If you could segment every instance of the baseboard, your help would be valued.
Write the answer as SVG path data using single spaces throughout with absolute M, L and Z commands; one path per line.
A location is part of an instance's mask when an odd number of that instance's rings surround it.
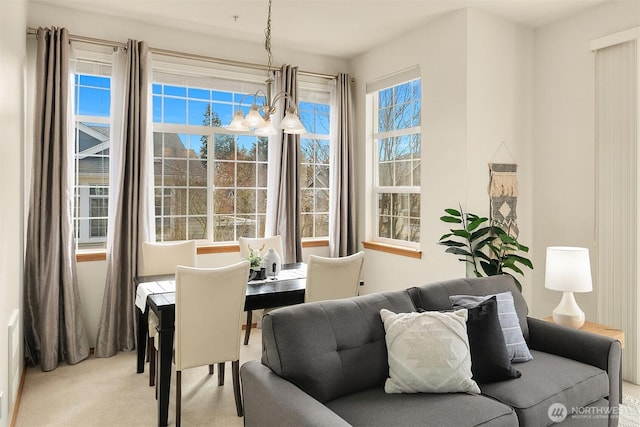
M 252 330 L 254 328 L 257 328 L 257 323 L 252 323 L 251 326 Z M 242 326 L 242 330 L 246 330 L 246 324 L 243 324 Z
M 10 427 L 15 427 L 18 412 L 22 394 L 26 375 L 26 366 L 23 365 L 20 382 L 17 393 L 15 403 L 14 402 L 12 413 L 9 424 Z

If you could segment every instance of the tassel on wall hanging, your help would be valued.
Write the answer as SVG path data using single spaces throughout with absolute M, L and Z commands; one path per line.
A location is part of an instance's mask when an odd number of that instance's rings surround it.
M 489 190 L 491 223 L 501 227 L 512 236 L 517 237 L 519 232 L 517 224 L 517 211 L 516 213 L 518 191 L 517 170 L 517 164 L 497 163 L 489 163 L 490 177 Z

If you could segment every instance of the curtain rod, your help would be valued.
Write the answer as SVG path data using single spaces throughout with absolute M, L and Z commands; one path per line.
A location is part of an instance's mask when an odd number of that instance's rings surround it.
M 270 70 L 267 65 L 238 61 L 202 55 L 149 47 L 149 51 L 156 54 L 166 56 L 177 58 L 203 61 L 223 65 L 247 68 L 265 71 L 280 69 L 272 66 Z M 126 43 L 77 35 L 69 34 L 69 40 L 116 48 L 121 47 L 125 47 Z M 299 70 L 297 74 L 307 76 L 328 79 L 332 80 L 338 77 L 335 75 L 309 71 Z M 37 29 L 28 26 L 27 31 L 28 36 L 37 34 Z

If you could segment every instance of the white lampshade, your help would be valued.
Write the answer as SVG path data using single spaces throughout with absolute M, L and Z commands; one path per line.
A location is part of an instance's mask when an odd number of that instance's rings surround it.
M 592 291 L 592 280 L 589 256 L 589 252 L 587 248 L 573 247 L 563 247 L 557 246 L 547 248 L 546 257 L 545 288 L 552 290 L 568 292 L 588 292 Z
M 265 126 L 265 121 L 258 111 L 258 106 L 254 104 L 250 108 L 250 110 L 245 119 L 246 123 L 250 128 L 255 129 L 260 128 Z
M 227 130 L 238 131 L 248 131 L 249 127 L 245 124 L 244 119 L 244 115 L 242 111 L 243 110 L 237 110 L 234 115 L 234 117 L 230 124 L 226 127 Z
M 264 126 L 259 128 L 255 130 L 255 135 L 260 136 L 269 136 L 276 135 L 277 131 L 273 126 L 270 119 L 267 119 Z
M 301 134 L 306 133 L 306 129 L 304 127 L 297 114 L 295 114 L 294 110 L 288 107 L 285 117 L 282 119 L 280 127 L 288 134 Z

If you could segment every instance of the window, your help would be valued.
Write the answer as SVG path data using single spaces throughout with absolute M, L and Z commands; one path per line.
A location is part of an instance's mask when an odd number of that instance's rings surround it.
M 421 90 L 419 77 L 401 83 L 380 88 L 369 92 L 369 99 L 373 107 L 373 118 L 370 120 L 374 158 L 373 185 L 375 196 L 374 208 L 375 214 L 373 229 L 377 240 L 384 242 L 418 245 L 420 236 L 420 185 L 421 163 Z
M 216 242 L 235 242 L 240 237 L 263 237 L 265 232 L 267 197 L 268 155 L 268 138 L 227 131 L 223 126 L 231 122 L 234 111 L 239 106 L 247 112 L 254 100 L 252 95 L 258 89 L 264 89 L 262 82 L 236 82 L 224 79 L 208 79 L 157 72 L 154 77 L 153 95 L 156 237 L 158 241 L 198 239 Z M 330 112 L 328 91 L 303 90 L 300 98 L 308 98 L 299 103 L 299 113 L 308 133 L 302 136 L 301 147 L 303 154 L 301 177 L 302 181 L 302 238 L 328 237 Z
M 111 82 L 111 66 L 103 63 L 75 60 L 76 73 L 74 77 L 74 123 L 75 165 L 74 188 L 75 197 L 74 216 L 74 227 L 77 249 L 106 248 L 108 206 L 110 118 Z
M 330 107 L 327 100 L 318 102 L 299 102 L 299 109 L 300 117 L 308 133 L 301 137 L 301 150 L 302 154 L 301 167 L 301 232 L 302 238 L 326 238 L 329 234 L 328 226 L 329 218 L 329 194 L 330 126 Z
M 240 237 L 263 237 L 265 232 L 267 196 L 268 139 L 248 134 L 229 132 L 223 126 L 231 121 L 235 109 L 239 106 L 247 112 L 254 102 L 253 93 L 264 88 L 263 77 L 235 74 L 230 78 L 195 77 L 198 73 L 188 68 L 187 72 L 155 72 L 152 90 L 154 186 L 156 241 L 171 241 L 191 239 L 218 242 L 234 242 Z M 75 187 L 74 228 L 78 248 L 101 249 L 106 247 L 108 207 L 111 82 L 111 66 L 103 61 L 76 60 L 76 71 L 74 88 L 75 114 Z M 326 85 L 310 84 L 300 91 L 299 113 L 308 133 L 301 136 L 302 238 L 328 238 L 329 203 L 330 95 Z

